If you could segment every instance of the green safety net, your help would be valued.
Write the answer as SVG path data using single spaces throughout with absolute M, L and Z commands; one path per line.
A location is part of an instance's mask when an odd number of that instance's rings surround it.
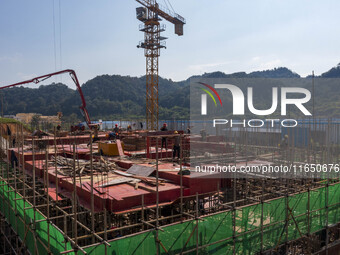
M 208 216 L 198 221 L 194 220 L 162 227 L 162 231 L 158 231 L 152 230 L 112 241 L 111 246 L 106 248 L 104 244 L 84 249 L 89 254 L 95 255 L 110 254 L 122 255 L 129 254 L 156 254 L 158 247 L 160 254 L 177 254 L 183 251 L 193 250 L 192 254 L 196 254 L 195 248 L 199 246 L 199 254 L 256 254 L 261 248 L 264 250 L 277 247 L 281 243 L 299 238 L 303 235 L 321 230 L 327 225 L 331 225 L 340 222 L 340 184 L 333 184 L 328 187 L 328 194 L 326 187 L 311 191 L 271 200 L 261 204 L 245 206 L 234 211 L 223 212 Z M 21 197 L 1 181 L 0 191 L 4 199 L 0 201 L 0 208 L 14 229 L 25 243 L 32 254 L 46 254 L 46 249 L 41 243 L 48 246 L 48 230 L 50 234 L 50 248 L 53 254 L 58 254 L 62 251 L 71 249 L 71 245 L 64 242 L 64 236 L 54 226 L 44 221 L 36 224 L 36 233 L 42 242 L 35 240 L 33 231 L 25 231 L 25 227 L 19 219 L 15 219 L 15 210 L 20 217 L 24 219 L 23 200 L 14 200 Z M 28 224 L 33 221 L 34 217 L 33 209 L 27 209 L 24 221 Z M 34 216 L 37 220 L 45 218 L 37 211 Z M 27 202 L 25 207 L 31 207 Z M 235 230 L 235 238 L 232 237 Z
M 25 244 L 31 254 L 48 254 L 48 246 L 50 246 L 50 251 L 54 254 L 58 254 L 62 251 L 71 249 L 71 245 L 69 243 L 65 243 L 63 234 L 51 224 L 47 223 L 46 218 L 40 213 L 38 211 L 34 212 L 31 204 L 25 202 L 25 211 L 24 208 L 24 202 L 21 196 L 17 193 L 3 181 L 0 181 L 0 191 L 2 199 L 0 199 L 0 210 L 14 230 L 20 237 L 20 238 Z M 43 220 L 45 221 L 38 222 L 34 225 L 34 218 L 36 221 Z M 37 238 L 34 238 L 35 233 L 36 231 Z M 30 228 L 26 227 L 31 224 Z M 37 229 L 34 231 L 34 227 Z
M 262 204 L 247 206 L 238 209 L 234 212 L 228 211 L 205 217 L 198 221 L 194 220 L 161 228 L 165 231 L 158 231 L 158 239 L 157 239 L 155 230 L 116 240 L 111 242 L 111 247 L 105 247 L 105 245 L 101 245 L 85 249 L 88 254 L 95 255 L 105 254 L 105 248 L 107 254 L 115 254 L 119 255 L 134 254 L 156 254 L 157 248 L 158 247 L 160 254 L 178 254 L 182 251 L 193 251 L 188 253 L 196 254 L 195 247 L 199 245 L 199 254 L 244 254 L 255 254 L 262 249 L 265 250 L 276 247 L 280 244 L 288 240 L 293 240 L 299 238 L 303 235 L 321 230 L 327 225 L 331 225 L 340 222 L 340 184 L 335 184 L 328 187 L 329 191 L 327 195 L 327 188 L 323 187 L 313 191 L 296 194 L 292 196 L 270 200 Z M 235 213 L 235 229 L 233 227 L 233 213 Z M 235 231 L 235 239 L 233 239 L 233 232 Z

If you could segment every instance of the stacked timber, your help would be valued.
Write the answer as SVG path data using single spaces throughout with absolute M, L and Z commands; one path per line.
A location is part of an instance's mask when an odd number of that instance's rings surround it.
M 115 163 L 106 161 L 102 156 L 98 161 L 93 161 L 92 164 L 92 170 L 91 168 L 91 164 L 89 160 L 84 160 L 78 159 L 74 160 L 72 159 L 59 156 L 55 157 L 53 156 L 52 155 L 50 163 L 49 161 L 49 166 L 55 166 L 55 164 L 57 164 L 57 168 L 58 174 L 65 176 L 73 177 L 74 175 L 79 176 L 83 176 L 88 174 L 92 171 L 99 172 L 105 174 L 110 173 L 108 172 L 113 172 L 116 167 Z
M 124 143 L 124 150 L 129 151 L 136 151 L 145 150 L 146 146 L 146 142 L 145 137 L 143 137 L 138 135 L 134 135 L 132 136 L 127 136 L 122 139 Z

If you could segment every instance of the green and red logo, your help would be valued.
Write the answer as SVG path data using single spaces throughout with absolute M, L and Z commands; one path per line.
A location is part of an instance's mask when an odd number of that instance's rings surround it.
M 212 93 L 208 90 L 204 88 L 199 88 L 205 92 L 208 93 L 207 94 L 203 94 L 201 96 L 202 103 L 202 107 L 201 111 L 202 115 L 206 115 L 207 113 L 207 95 L 208 94 L 210 96 L 214 102 L 216 107 L 217 107 L 217 103 Z M 200 82 L 198 83 L 200 84 L 211 90 L 217 97 L 219 101 L 221 106 L 223 106 L 221 99 L 219 95 L 215 89 L 211 86 L 207 84 Z

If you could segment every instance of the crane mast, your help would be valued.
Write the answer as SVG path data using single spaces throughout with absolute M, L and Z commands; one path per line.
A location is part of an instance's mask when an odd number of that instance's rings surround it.
M 161 32 L 165 32 L 165 24 L 160 25 L 161 17 L 174 24 L 175 26 L 175 33 L 180 36 L 183 35 L 183 26 L 185 23 L 185 19 L 181 16 L 163 7 L 156 2 L 156 0 L 135 0 L 145 7 L 136 8 L 137 19 L 143 22 L 139 27 L 140 31 L 144 32 L 144 41 L 141 41 L 137 47 L 144 49 L 144 54 L 146 58 L 146 128 L 150 130 L 158 129 L 159 103 L 158 91 L 159 77 L 159 63 L 160 49 L 166 48 L 165 40 L 168 38 L 161 36 Z

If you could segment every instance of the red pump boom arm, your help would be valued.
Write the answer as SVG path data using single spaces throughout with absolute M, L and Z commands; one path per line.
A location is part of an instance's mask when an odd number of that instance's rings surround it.
M 38 83 L 43 81 L 53 76 L 59 75 L 65 73 L 69 73 L 76 86 L 81 98 L 82 104 L 80 107 L 82 113 L 85 119 L 85 122 L 90 129 L 93 124 L 92 124 L 88 113 L 86 107 L 86 102 L 80 85 L 76 74 L 74 70 L 68 69 L 48 74 L 33 78 L 33 79 L 28 80 L 13 84 L 1 87 L 0 86 L 0 90 L 16 86 L 32 83 L 38 84 Z

